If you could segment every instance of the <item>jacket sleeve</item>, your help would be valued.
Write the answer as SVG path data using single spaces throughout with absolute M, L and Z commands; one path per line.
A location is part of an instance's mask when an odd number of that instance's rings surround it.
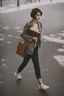
M 20 36 L 26 41 L 30 42 L 34 41 L 33 37 L 30 36 L 26 34 L 26 32 L 31 26 L 28 21 L 23 28 L 23 31 L 21 35 Z
M 40 23 L 41 29 L 40 39 L 42 42 L 43 32 L 43 27 L 41 21 Z

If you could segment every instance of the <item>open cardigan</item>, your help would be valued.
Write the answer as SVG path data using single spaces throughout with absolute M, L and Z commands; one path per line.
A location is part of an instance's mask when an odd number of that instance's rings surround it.
M 31 27 L 34 26 L 32 20 L 29 22 L 27 22 L 23 28 L 23 31 L 20 36 L 23 38 L 24 42 L 27 42 L 25 43 L 29 44 L 29 46 L 27 52 L 27 53 L 32 55 L 33 53 L 34 47 L 36 42 L 34 41 L 36 40 L 32 39 L 34 38 L 26 34 L 27 30 Z M 40 34 L 39 38 L 38 39 L 38 48 L 42 47 L 41 46 L 42 38 L 43 33 L 42 35 L 42 24 L 39 20 L 37 23 Z

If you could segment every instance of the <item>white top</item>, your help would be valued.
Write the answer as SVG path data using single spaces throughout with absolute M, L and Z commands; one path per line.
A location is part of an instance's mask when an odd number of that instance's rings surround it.
M 38 28 L 37 23 L 33 23 L 36 28 Z
M 35 31 L 38 32 L 39 32 L 39 31 L 37 23 L 33 23 L 34 27 L 33 25 L 30 29 Z
M 33 23 L 34 26 L 37 31 L 39 31 L 37 23 Z

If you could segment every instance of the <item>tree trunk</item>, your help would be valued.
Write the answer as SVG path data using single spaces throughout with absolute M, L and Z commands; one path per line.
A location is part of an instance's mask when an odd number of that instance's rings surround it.
M 17 0 L 17 6 L 19 6 L 19 0 Z
M 2 0 L 1 1 L 1 7 L 2 5 Z

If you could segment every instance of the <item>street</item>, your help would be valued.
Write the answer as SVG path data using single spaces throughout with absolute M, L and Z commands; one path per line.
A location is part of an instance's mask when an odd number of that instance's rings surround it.
M 16 54 L 16 50 L 20 37 L 21 32 L 22 34 L 22 29 L 26 22 L 31 20 L 30 16 L 31 8 L 25 9 L 26 10 L 21 10 L 13 12 L 11 12 L 4 14 L 1 13 L 0 16 L 0 96 L 64 96 L 64 3 L 57 3 L 55 4 L 46 5 L 42 6 L 38 6 L 42 11 L 43 12 L 43 16 L 42 16 L 40 21 L 42 22 L 43 26 L 43 34 L 42 45 L 40 49 L 39 50 L 39 56 L 41 72 L 42 78 L 44 83 L 50 86 L 50 87 L 48 90 L 44 91 L 39 91 L 38 88 L 38 84 L 37 80 L 35 76 L 34 68 L 31 59 L 28 64 L 22 72 L 21 71 L 22 80 L 18 81 L 14 75 L 14 73 L 22 62 L 23 58 Z

